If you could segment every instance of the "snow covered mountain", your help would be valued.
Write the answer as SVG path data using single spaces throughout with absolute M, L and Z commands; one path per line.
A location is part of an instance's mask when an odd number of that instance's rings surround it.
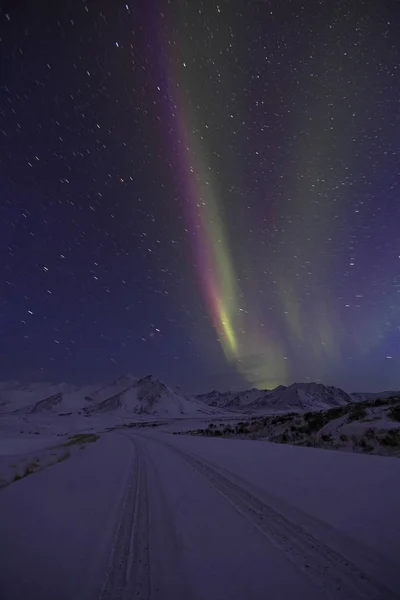
M 233 410 L 244 410 L 251 405 L 256 402 L 261 398 L 264 398 L 270 392 L 256 389 L 249 390 L 238 392 L 221 392 L 214 390 L 209 393 L 197 395 L 196 398 L 200 401 L 212 407 Z
M 21 385 L 11 381 L 10 384 L 4 383 L 0 386 L 0 414 L 3 413 L 24 415 L 41 415 L 61 414 L 81 411 L 88 404 L 85 397 L 100 387 L 100 384 L 93 384 L 84 387 L 66 383 L 61 383 L 57 384 L 44 382 L 27 385 Z
M 230 392 L 221 393 L 215 391 L 197 396 L 197 399 L 211 406 L 244 412 L 250 412 L 275 411 L 279 412 L 288 411 L 304 411 L 330 408 L 365 399 L 365 394 L 349 394 L 338 388 L 312 382 L 310 383 L 295 383 L 287 387 L 282 385 L 272 390 L 261 390 L 253 389 L 236 393 Z
M 14 382 L 5 382 L 0 385 L 0 414 L 51 416 L 76 414 L 95 415 L 126 416 L 135 415 L 165 417 L 196 416 L 217 414 L 222 412 L 208 406 L 192 397 L 184 394 L 177 388 L 169 387 L 150 375 L 141 379 L 132 376 L 126 375 L 109 384 L 94 384 L 83 387 L 62 383 L 63 384 L 44 383 L 25 386 Z
M 349 394 L 338 388 L 317 383 L 296 383 L 286 387 L 281 385 L 272 390 L 263 390 L 253 389 L 237 392 L 220 392 L 215 390 L 207 394 L 192 396 L 184 394 L 178 387 L 168 386 L 150 375 L 140 379 L 131 375 L 126 375 L 108 384 L 96 383 L 82 387 L 66 383 L 38 383 L 22 385 L 14 381 L 0 383 L 0 414 L 13 414 L 23 416 L 84 415 L 88 417 L 98 415 L 120 417 L 139 416 L 167 417 L 171 418 L 187 416 L 193 417 L 220 414 L 230 415 L 240 413 L 261 413 L 323 410 L 357 401 L 390 396 L 399 392 L 365 393 L 357 393 Z
M 92 405 L 84 410 L 87 414 L 102 413 L 111 413 L 147 415 L 167 417 L 194 416 L 202 414 L 214 414 L 216 411 L 206 406 L 194 398 L 177 393 L 174 389 L 167 386 L 152 376 L 149 375 L 138 380 L 129 376 L 121 378 L 114 383 L 99 390 L 87 399 Z
M 353 401 L 351 396 L 339 388 L 331 386 L 325 386 L 322 384 L 312 382 L 310 383 L 295 383 L 287 387 L 280 386 L 271 392 L 266 398 L 254 403 L 253 407 L 257 409 L 265 406 L 269 408 L 275 408 L 280 410 L 297 411 L 295 410 L 306 411 L 331 408 L 349 403 Z
M 354 402 L 361 401 L 372 400 L 380 398 L 384 399 L 385 398 L 389 398 L 393 396 L 399 395 L 399 390 L 388 390 L 377 393 L 378 392 L 368 392 L 362 393 L 356 392 L 350 394 Z

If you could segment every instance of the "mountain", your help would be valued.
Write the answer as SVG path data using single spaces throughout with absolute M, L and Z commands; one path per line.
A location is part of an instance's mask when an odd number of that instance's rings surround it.
M 399 390 L 389 390 L 391 391 L 373 392 L 360 393 L 358 392 L 350 394 L 354 402 L 361 401 L 365 401 L 372 400 L 380 398 L 384 399 L 399 395 Z
M 196 399 L 206 404 L 211 407 L 233 410 L 235 411 L 245 409 L 260 398 L 266 396 L 269 392 L 256 389 L 249 390 L 236 392 L 220 392 L 216 390 L 208 393 L 197 395 Z
M 350 403 L 392 396 L 400 392 L 387 391 L 380 393 L 355 393 L 349 394 L 338 388 L 317 383 L 295 383 L 287 387 L 282 385 L 272 390 L 251 389 L 237 392 L 221 392 L 214 390 L 206 394 L 191 396 L 184 394 L 178 387 L 166 385 L 151 375 L 141 378 L 125 375 L 108 384 L 92 384 L 83 387 L 66 383 L 38 383 L 22 385 L 14 381 L 0 383 L 0 414 L 31 415 L 41 416 L 83 414 L 89 417 L 93 415 L 127 416 L 181 417 L 185 416 L 228 415 L 247 413 L 256 414 L 290 412 L 303 412 L 326 409 L 346 405 Z
M 139 379 L 131 375 L 126 375 L 106 385 L 94 384 L 82 387 L 64 383 L 59 384 L 49 383 L 26 385 L 21 385 L 16 382 L 5 382 L 0 385 L 0 414 L 6 414 L 40 416 L 83 414 L 87 416 L 96 415 L 125 416 L 135 415 L 165 417 L 195 416 L 221 414 L 221 412 L 181 392 L 179 388 L 169 387 L 150 375 Z
M 230 392 L 219 393 L 215 391 L 195 397 L 210 406 L 244 412 L 250 412 L 275 411 L 279 412 L 286 411 L 302 411 L 324 409 L 346 404 L 355 400 L 354 395 L 348 394 L 339 388 L 311 382 L 312 383 L 295 383 L 287 387 L 282 385 L 272 390 L 261 390 L 253 389 L 236 393 Z M 360 395 L 360 399 L 364 399 L 364 395 Z
M 131 414 L 169 417 L 190 416 L 205 414 L 214 414 L 218 412 L 191 397 L 179 393 L 175 390 L 167 386 L 153 376 L 149 375 L 138 380 L 129 376 L 121 378 L 112 384 L 101 389 L 86 399 L 92 404 L 84 410 L 87 415 L 103 413 L 101 414 L 117 413 L 121 415 L 127 415 Z
M 312 382 L 308 383 L 295 383 L 287 387 L 280 386 L 274 390 L 264 399 L 253 404 L 253 408 L 261 408 L 265 407 L 291 411 L 294 410 L 306 411 L 311 410 L 325 409 L 344 405 L 353 402 L 351 395 L 338 388 L 317 383 Z
M 28 414 L 60 414 L 68 412 L 77 412 L 83 409 L 87 403 L 84 397 L 88 394 L 99 388 L 99 384 L 92 385 L 83 387 L 66 383 L 54 383 L 44 382 L 25 385 L 18 384 L 17 382 L 4 382 L 0 387 L 0 413 Z
M 138 382 L 138 378 L 131 375 L 124 375 L 113 382 L 106 385 L 100 386 L 91 393 L 87 395 L 85 399 L 93 406 L 102 402 L 118 394 L 124 393 L 132 387 Z

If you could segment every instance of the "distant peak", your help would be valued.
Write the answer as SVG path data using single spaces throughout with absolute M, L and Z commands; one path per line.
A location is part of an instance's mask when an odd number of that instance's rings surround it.
M 288 388 L 286 387 L 288 386 L 280 385 L 278 386 L 273 390 L 271 390 L 275 392 L 280 391 L 282 391 Z M 262 390 L 265 391 L 270 391 L 268 390 Z M 296 385 L 298 384 L 294 384 L 292 385 Z
M 140 385 L 144 384 L 149 383 L 156 385 L 163 386 L 161 387 L 166 387 L 160 380 L 153 376 L 153 375 L 150 374 L 146 376 L 141 378 L 137 381 L 137 384 Z

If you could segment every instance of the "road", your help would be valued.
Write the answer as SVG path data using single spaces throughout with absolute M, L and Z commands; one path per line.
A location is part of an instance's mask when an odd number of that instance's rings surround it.
M 73 466 L 72 459 L 65 461 L 65 473 L 55 478 L 56 466 L 6 488 L 0 495 L 0 509 L 3 515 L 12 510 L 7 502 L 18 504 L 17 485 L 25 499 L 13 526 L 0 525 L 0 550 L 5 559 L 0 580 L 1 598 L 19 600 L 23 598 L 57 599 L 136 600 L 215 600 L 270 599 L 399 600 L 396 573 L 387 574 L 388 567 L 362 544 L 348 541 L 344 536 L 296 510 L 291 510 L 238 473 L 193 451 L 181 442 L 181 437 L 131 432 L 109 434 L 107 443 L 86 449 Z M 47 508 L 52 525 L 43 527 L 46 516 L 44 507 L 36 515 L 38 500 L 47 493 L 47 503 L 54 502 L 55 492 L 67 496 L 72 485 L 76 486 L 75 496 L 69 499 L 63 511 L 71 520 L 65 524 L 59 514 Z M 27 516 L 30 492 L 35 504 Z

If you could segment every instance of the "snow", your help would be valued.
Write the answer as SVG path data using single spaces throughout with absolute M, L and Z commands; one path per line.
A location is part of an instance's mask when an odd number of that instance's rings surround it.
M 155 599 L 184 598 L 200 600 L 285 599 L 330 600 L 393 600 L 400 589 L 400 541 L 396 527 L 400 502 L 400 462 L 395 459 L 258 442 L 170 435 L 171 422 L 155 429 L 126 429 L 102 434 L 100 440 L 74 452 L 67 460 L 50 466 L 0 490 L 0 531 L 0 596 L 12 600 L 31 598 L 51 599 L 122 598 Z M 48 444 L 49 438 L 38 436 L 38 446 Z
M 326 386 L 313 382 L 308 383 L 296 383 L 286 387 L 281 385 L 272 390 L 262 390 L 254 389 L 238 392 L 227 392 L 221 393 L 215 390 L 207 394 L 198 395 L 197 399 L 210 406 L 250 412 L 262 413 L 288 411 L 305 411 L 325 409 L 346 404 L 353 401 L 358 401 L 366 399 L 366 394 L 348 394 L 339 388 Z M 371 397 L 378 397 L 380 394 L 371 394 Z
M 129 444 L 121 436 L 112 439 L 106 438 L 87 448 L 71 458 L 21 480 L 0 491 L 0 504 L 8 518 L 2 518 L 0 525 L 0 540 L 2 560 L 0 579 L 0 594 L 2 598 L 49 598 L 66 599 L 79 597 L 88 598 L 92 574 L 99 578 L 106 565 L 105 544 L 110 536 L 115 519 L 114 506 L 121 494 L 130 459 Z
M 190 600 L 297 599 L 318 600 L 394 600 L 400 589 L 400 540 L 396 528 L 400 498 L 400 463 L 398 459 L 251 441 L 170 434 L 207 427 L 209 423 L 234 423 L 243 419 L 243 413 L 302 411 L 344 405 L 356 398 L 336 388 L 314 384 L 296 384 L 267 391 L 215 392 L 194 398 L 149 376 L 139 379 L 128 374 L 111 383 L 81 387 L 68 384 L 41 383 L 22 386 L 16 382 L 0 383 L 0 499 L 0 556 L 0 597 L 15 600 L 30 598 L 67 600 L 131 598 L 158 600 L 184 598 Z M 370 421 L 348 423 L 345 416 L 328 423 L 327 429 L 347 427 L 349 432 L 371 427 Z M 68 445 L 71 434 L 99 432 L 99 442 Z M 382 430 L 390 425 L 385 407 L 376 407 L 368 411 Z M 33 463 L 34 472 L 14 482 L 15 474 L 22 476 Z
M 346 404 L 350 402 L 375 398 L 380 394 L 349 394 L 338 388 L 325 386 L 317 383 L 297 383 L 287 387 L 279 386 L 273 390 L 264 390 L 252 389 L 239 392 L 221 392 L 216 391 L 196 396 L 190 396 L 174 386 L 167 386 L 150 375 L 140 379 L 131 375 L 126 375 L 108 384 L 95 383 L 81 387 L 66 383 L 37 383 L 26 385 L 21 385 L 14 381 L 0 383 L 0 414 L 40 415 L 69 415 L 69 413 L 83 413 L 87 415 L 113 414 L 117 417 L 126 417 L 130 415 L 140 419 L 144 416 L 171 418 L 186 416 L 216 415 L 221 414 L 231 415 L 245 413 L 262 414 L 279 413 L 291 411 L 300 412 L 325 409 Z M 382 392 L 383 398 L 395 392 Z
M 370 456 L 264 442 L 179 436 L 174 438 L 174 444 L 218 464 L 268 492 L 278 495 L 280 499 L 290 504 L 295 501 L 296 507 L 324 521 L 389 556 L 400 556 L 400 539 L 393 525 L 397 521 L 396 512 L 400 503 L 400 461 L 396 458 Z
M 55 436 L 47 437 L 40 436 L 39 438 L 33 438 L 30 436 L 11 435 L 8 437 L 3 437 L 0 441 L 0 456 L 14 455 L 19 455 L 24 454 L 45 448 L 55 441 Z
M 53 384 L 45 383 L 22 386 L 14 382 L 3 383 L 0 387 L 0 413 L 4 414 L 33 415 L 55 415 L 68 416 L 72 414 L 82 413 L 87 416 L 112 413 L 117 417 L 135 416 L 139 419 L 143 416 L 179 417 L 186 415 L 197 415 L 216 414 L 220 412 L 189 396 L 182 393 L 177 389 L 170 388 L 150 375 L 141 379 L 126 375 L 107 385 L 96 383 L 82 387 L 75 386 L 70 384 Z

